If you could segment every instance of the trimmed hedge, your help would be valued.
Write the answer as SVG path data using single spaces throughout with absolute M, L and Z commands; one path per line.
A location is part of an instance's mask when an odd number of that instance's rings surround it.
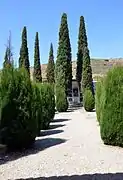
M 17 70 L 13 68 L 4 68 L 1 75 L 0 86 L 0 129 L 1 143 L 5 144 L 10 148 L 24 148 L 29 146 L 34 143 L 37 133 L 37 126 L 38 124 L 36 119 L 35 118 L 33 110 L 33 91 L 29 76 L 28 75 L 26 71 L 27 70 L 21 69 L 22 70 Z
M 103 84 L 104 87 L 102 92 L 103 96 L 101 97 L 100 101 L 103 101 L 103 105 L 101 107 L 100 126 L 101 137 L 104 142 L 104 144 L 114 145 L 121 146 L 123 147 L 123 67 L 114 67 L 108 72 Z
M 37 135 L 40 135 L 40 130 L 44 129 L 48 129 L 50 123 L 53 119 L 55 114 L 55 103 L 54 86 L 50 84 L 46 83 L 45 84 L 37 83 L 31 83 L 29 76 L 26 70 L 24 69 L 4 68 L 2 71 L 1 75 L 0 84 L 0 143 L 7 145 L 10 149 L 17 149 L 26 148 L 33 144 Z
M 102 88 L 104 88 L 103 83 L 103 78 L 102 78 L 97 82 L 96 87 L 95 101 L 96 107 L 96 113 L 98 122 L 100 123 L 101 110 L 102 108 L 103 102 L 103 98 L 104 94 L 103 93 L 104 89 Z
M 56 88 L 56 108 L 58 112 L 66 112 L 68 108 L 68 103 L 66 94 L 63 88 L 59 86 L 59 87 Z
M 91 112 L 95 107 L 95 100 L 94 95 L 93 95 L 91 90 L 87 89 L 86 88 L 84 92 L 83 103 L 84 107 L 86 111 Z
M 32 96 L 33 100 L 33 103 L 34 101 L 33 106 L 34 107 L 32 107 L 35 118 L 37 120 L 38 124 L 37 131 L 37 135 L 40 136 L 40 131 L 42 128 L 42 120 L 43 122 L 42 117 L 42 106 L 41 95 L 40 90 L 37 85 L 38 84 L 33 84 L 33 98 Z
M 52 120 L 53 120 L 55 113 L 55 100 L 54 89 L 53 85 L 46 83 L 42 84 L 38 83 L 37 85 L 40 91 L 41 96 L 42 112 L 42 129 L 44 129 L 44 130 L 49 128 L 49 125 Z

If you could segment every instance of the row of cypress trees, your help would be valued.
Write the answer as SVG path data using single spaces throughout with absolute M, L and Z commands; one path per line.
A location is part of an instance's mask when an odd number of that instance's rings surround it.
M 71 92 L 72 88 L 72 61 L 71 46 L 70 42 L 68 25 L 67 20 L 67 14 L 63 13 L 61 20 L 61 23 L 59 33 L 59 40 L 57 56 L 56 64 L 55 69 L 55 74 L 56 80 L 55 78 L 56 88 L 56 105 L 59 104 L 64 101 L 67 102 L 64 94 L 66 94 L 66 97 L 69 96 L 69 92 Z M 90 57 L 89 53 L 88 46 L 86 31 L 84 18 L 82 15 L 80 18 L 80 23 L 78 39 L 78 46 L 77 59 L 76 78 L 77 81 L 80 89 L 81 92 L 82 90 L 83 96 L 84 106 L 86 110 L 90 111 L 94 109 L 94 93 L 93 86 L 92 71 Z M 63 105 L 62 110 L 64 109 L 65 112 L 66 108 L 66 107 L 63 102 Z M 62 88 L 62 91 L 60 91 L 60 88 Z M 58 93 L 61 92 L 61 95 Z
M 22 32 L 22 34 L 21 45 L 19 59 L 19 68 L 24 67 L 30 75 L 30 68 L 29 55 L 27 41 L 27 29 L 25 25 Z M 40 52 L 39 41 L 39 37 L 38 32 L 36 32 L 34 48 L 34 68 L 33 77 L 34 81 L 38 82 L 42 82 L 41 64 L 40 63 Z M 55 67 L 54 62 L 53 47 L 52 42 L 50 46 L 49 59 L 47 69 L 47 81 L 50 83 L 54 83 L 55 81 L 54 71 Z M 6 49 L 5 54 L 4 60 L 3 67 L 5 67 L 12 64 L 13 58 L 11 43 L 11 34 L 10 34 L 7 45 Z
M 39 36 L 37 31 L 36 34 L 35 38 L 34 55 L 34 66 L 33 79 L 37 82 L 42 82 L 41 63 L 40 65 L 40 53 L 39 40 Z M 20 51 L 19 64 L 20 69 L 23 65 L 26 68 L 29 73 L 30 73 L 30 67 L 28 51 L 27 42 L 27 32 L 26 27 L 23 28 L 22 37 L 22 43 Z M 49 61 L 47 69 L 47 80 L 49 83 L 53 83 L 54 81 L 54 61 L 53 50 L 53 46 L 51 42 L 49 57 Z
M 72 60 L 71 45 L 70 41 L 68 24 L 67 19 L 67 14 L 65 13 L 64 12 L 61 18 L 61 22 L 59 32 L 59 40 L 57 53 L 56 64 L 54 64 L 53 46 L 51 42 L 51 45 L 49 55 L 49 60 L 48 62 L 46 75 L 48 83 L 54 83 L 55 81 L 56 97 L 56 105 L 63 101 L 67 102 L 66 99 L 72 89 Z M 88 46 L 86 31 L 84 18 L 82 15 L 80 18 L 80 22 L 78 40 L 77 64 L 76 73 L 76 79 L 80 88 L 84 94 L 84 89 L 88 89 L 89 90 L 93 93 L 92 78 L 92 72 L 89 53 Z M 30 67 L 28 50 L 27 41 L 27 32 L 26 27 L 23 28 L 22 37 L 22 42 L 20 50 L 19 63 L 19 65 L 20 69 L 23 65 L 26 68 L 28 73 L 30 74 Z M 41 67 L 40 62 L 40 58 L 39 41 L 38 32 L 36 32 L 35 42 L 34 53 L 34 66 L 33 79 L 37 82 L 42 82 Z M 61 92 L 61 95 L 59 95 L 59 92 Z M 6 55 L 5 57 L 5 62 L 6 60 Z M 62 100 L 58 98 L 63 98 Z M 64 110 L 67 109 L 66 107 Z M 57 94 L 58 91 L 58 96 Z

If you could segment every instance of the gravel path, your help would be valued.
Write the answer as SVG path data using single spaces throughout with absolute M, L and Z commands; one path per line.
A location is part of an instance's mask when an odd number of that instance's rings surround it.
M 91 113 L 87 113 L 82 109 L 71 112 L 56 114 L 54 122 L 51 125 L 51 129 L 42 133 L 43 136 L 37 139 L 35 149 L 29 150 L 23 154 L 19 153 L 10 157 L 5 157 L 4 161 L 0 160 L 0 180 L 14 179 L 25 178 L 34 177 L 32 178 L 41 177 L 45 177 L 41 179 L 47 179 L 46 177 L 57 176 L 65 176 L 64 179 L 72 179 L 72 175 L 79 175 L 73 178 L 77 179 L 82 178 L 86 180 L 86 176 L 78 176 L 84 174 L 107 173 L 114 173 L 123 171 L 123 149 L 118 147 L 104 146 L 100 138 L 99 127 L 96 118 L 95 112 Z M 101 175 L 101 177 L 103 180 L 105 175 Z M 88 180 L 93 178 L 88 176 Z M 55 179 L 55 177 L 48 179 Z M 122 175 L 120 173 L 119 177 Z M 97 176 L 100 177 L 100 175 Z M 105 176 L 108 177 L 108 175 Z

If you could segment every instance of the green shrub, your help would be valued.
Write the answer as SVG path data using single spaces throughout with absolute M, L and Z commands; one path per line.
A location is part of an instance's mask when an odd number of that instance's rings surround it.
M 42 128 L 42 107 L 41 94 L 39 89 L 37 85 L 38 84 L 34 84 L 33 82 L 33 105 L 32 109 L 33 109 L 34 116 L 38 123 L 37 133 L 38 137 L 40 135 L 40 131 Z
M 29 77 L 27 73 L 24 69 L 18 70 L 11 68 L 5 68 L 1 74 L 0 87 L 0 134 L 2 143 L 7 145 L 8 147 L 13 148 L 20 148 L 27 147 L 34 143 L 37 132 L 37 122 L 35 118 L 34 117 L 33 108 L 32 110 L 33 104 L 33 92 L 31 83 Z
M 38 86 L 40 90 L 41 95 L 42 109 L 42 129 L 48 129 L 49 127 L 50 122 L 53 120 L 55 113 L 55 101 L 54 90 L 52 85 L 47 83 L 43 83 L 45 84 L 38 84 Z
M 92 111 L 95 107 L 95 100 L 94 96 L 90 90 L 89 89 L 85 89 L 84 93 L 83 102 L 83 103 L 85 110 L 89 112 L 90 111 Z
M 97 82 L 96 87 L 95 101 L 96 107 L 96 113 L 98 122 L 100 123 L 101 110 L 103 101 L 102 100 L 103 96 L 102 98 L 103 94 L 103 79 L 104 78 L 100 79 L 101 80 Z
M 68 108 L 68 103 L 66 94 L 63 88 L 59 86 L 59 87 L 56 88 L 56 108 L 58 112 L 66 112 Z
M 114 67 L 108 72 L 106 77 L 105 77 L 103 85 L 104 87 L 103 91 L 103 95 L 101 99 L 102 102 L 103 100 L 103 104 L 101 108 L 100 125 L 100 127 L 101 137 L 104 142 L 104 144 L 108 144 L 113 145 L 123 146 L 123 68 L 121 67 Z

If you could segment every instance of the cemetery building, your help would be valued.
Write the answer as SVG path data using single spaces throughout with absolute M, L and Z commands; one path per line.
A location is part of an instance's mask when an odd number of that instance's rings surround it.
M 91 63 L 93 75 L 93 82 L 94 88 L 95 90 L 96 83 L 99 77 L 104 76 L 109 69 L 114 65 L 118 64 L 123 63 L 123 60 L 119 59 L 91 59 Z M 73 61 L 72 64 L 72 77 L 73 75 L 72 82 L 72 92 L 70 96 L 68 97 L 68 101 L 71 103 L 75 104 L 79 104 L 81 101 L 81 95 L 80 93 L 78 84 L 76 80 L 76 61 Z M 42 77 L 42 81 L 45 82 L 47 81 L 46 76 L 46 72 L 47 64 L 42 64 L 41 67 Z M 30 70 L 31 79 L 33 79 L 33 67 L 31 67 Z

